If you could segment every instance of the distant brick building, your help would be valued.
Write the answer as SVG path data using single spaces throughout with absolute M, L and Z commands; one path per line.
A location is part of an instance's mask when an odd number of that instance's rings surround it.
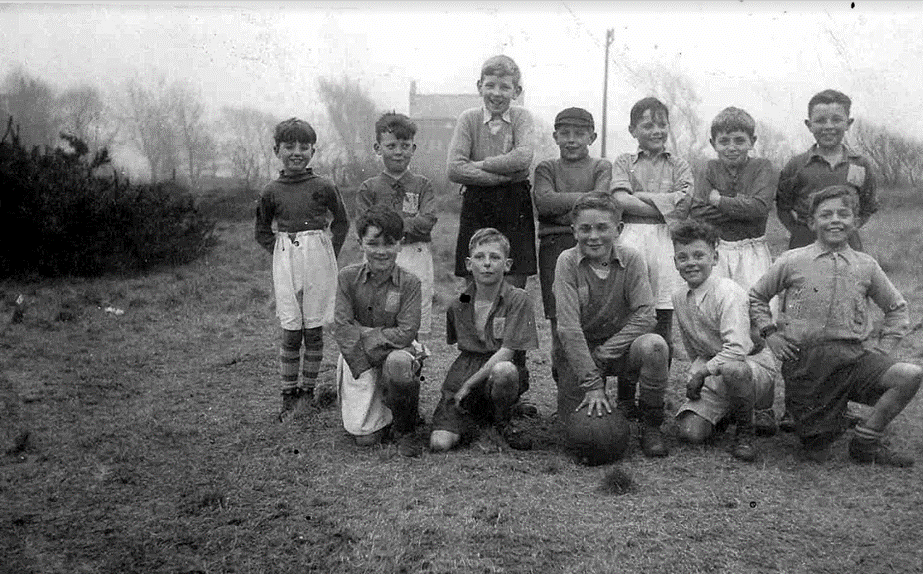
M 482 100 L 476 92 L 463 94 L 418 94 L 416 82 L 411 80 L 409 92 L 409 117 L 419 126 L 415 141 L 417 148 L 413 163 L 416 170 L 430 178 L 436 186 L 444 188 L 449 185 L 446 170 L 447 155 L 457 117 L 464 110 L 482 105 Z M 523 95 L 515 103 L 522 105 Z

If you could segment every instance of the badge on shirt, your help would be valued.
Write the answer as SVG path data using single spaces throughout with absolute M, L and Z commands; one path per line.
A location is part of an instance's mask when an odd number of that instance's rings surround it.
M 397 313 L 399 309 L 400 301 L 400 292 L 392 290 L 387 293 L 385 304 L 385 311 L 388 313 Z
M 862 166 L 851 163 L 848 168 L 847 177 L 847 183 L 857 187 L 860 187 L 864 184 L 866 176 L 866 169 Z
M 503 339 L 505 331 L 505 317 L 493 317 L 493 338 L 499 340 Z
M 414 215 L 418 214 L 419 194 L 417 193 L 405 192 L 404 198 L 403 200 L 402 211 L 407 214 Z

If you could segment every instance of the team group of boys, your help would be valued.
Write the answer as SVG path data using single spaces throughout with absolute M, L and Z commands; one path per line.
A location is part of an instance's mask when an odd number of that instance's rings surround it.
M 431 423 L 430 450 L 446 451 L 483 433 L 498 444 L 529 450 L 531 441 L 516 420 L 535 408 L 519 400 L 530 386 L 525 353 L 538 348 L 535 318 L 525 287 L 527 276 L 539 274 L 545 317 L 550 321 L 558 417 L 605 417 L 617 410 L 639 423 L 641 450 L 651 458 L 669 454 L 662 432 L 675 322 L 691 364 L 686 377 L 686 399 L 676 416 L 680 439 L 701 444 L 725 424 L 735 425 L 732 456 L 750 462 L 757 458 L 752 436 L 777 432 L 773 404 L 775 379 L 780 371 L 786 387 L 782 428 L 798 433 L 806 459 L 825 461 L 832 442 L 854 423 L 848 454 L 858 462 L 909 467 L 914 460 L 891 450 L 881 439 L 886 426 L 913 398 L 923 379 L 923 368 L 888 356 L 909 327 L 907 304 L 873 258 L 862 252 L 858 230 L 876 210 L 875 182 L 871 163 L 842 142 L 851 122 L 849 97 L 828 89 L 810 99 L 806 124 L 817 144 L 791 159 L 779 175 L 768 160 L 748 157 L 756 139 L 754 119 L 742 109 L 727 107 L 712 121 L 710 142 L 718 155 L 694 174 L 686 161 L 668 151 L 669 110 L 655 98 L 640 99 L 630 111 L 629 129 L 639 148 L 612 161 L 588 157 L 596 135 L 592 114 L 581 108 L 567 108 L 556 116 L 553 135 L 561 157 L 541 162 L 530 175 L 535 135 L 530 112 L 511 104 L 522 92 L 520 70 L 511 58 L 497 55 L 484 62 L 477 85 L 484 106 L 460 114 L 447 156 L 449 180 L 464 186 L 455 257 L 455 275 L 466 278 L 466 288 L 447 308 L 446 339 L 460 351 L 447 373 Z M 338 271 L 336 260 L 350 224 L 337 188 L 309 167 L 317 135 L 307 122 L 293 118 L 276 126 L 274 150 L 284 169 L 263 191 L 257 208 L 256 239 L 271 253 L 276 309 L 282 328 L 280 359 L 284 419 L 311 402 L 323 351 L 322 327 L 332 323 L 339 351 L 336 390 L 344 427 L 358 445 L 372 445 L 390 437 L 404 456 L 418 455 L 419 395 L 426 349 L 417 336 L 430 332 L 434 275 L 430 235 L 437 218 L 430 180 L 409 171 L 417 127 L 403 114 L 385 113 L 376 124 L 374 148 L 385 169 L 358 188 L 355 225 L 364 261 Z M 764 235 L 773 203 L 790 235 L 789 249 L 773 262 Z M 849 400 L 873 406 L 869 417 L 854 422 L 847 417 Z M 874 341 L 870 299 L 885 312 L 883 324 Z

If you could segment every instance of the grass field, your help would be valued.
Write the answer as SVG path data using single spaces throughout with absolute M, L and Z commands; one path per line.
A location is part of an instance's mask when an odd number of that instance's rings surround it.
M 476 445 L 455 452 L 405 460 L 390 446 L 359 450 L 344 435 L 335 409 L 320 410 L 286 425 L 277 424 L 277 324 L 272 310 L 269 257 L 253 242 L 251 221 L 219 223 L 219 243 L 208 257 L 188 265 L 142 276 L 0 284 L 4 302 L 23 293 L 28 301 L 24 318 L 0 334 L 0 573 L 172 573 L 267 572 L 366 573 L 851 572 L 923 572 L 923 400 L 918 396 L 890 428 L 891 445 L 919 459 L 912 470 L 857 466 L 847 461 L 845 437 L 837 443 L 832 461 L 819 465 L 799 461 L 794 436 L 759 439 L 760 462 L 740 464 L 727 453 L 728 436 L 704 447 L 677 444 L 673 424 L 666 425 L 672 455 L 659 461 L 644 458 L 636 444 L 619 466 L 632 476 L 636 488 L 624 496 L 607 495 L 598 488 L 608 469 L 576 466 L 563 452 L 553 412 L 556 391 L 549 375 L 547 322 L 539 321 L 541 351 L 531 353 L 532 389 L 526 397 L 540 408 L 541 416 L 528 422 L 537 444 L 533 452 L 491 452 Z M 885 206 L 863 233 L 870 251 L 879 256 L 908 300 L 915 329 L 897 351 L 903 359 L 923 362 L 923 237 L 923 202 L 909 191 L 885 193 Z M 436 354 L 426 364 L 422 409 L 428 419 L 453 352 L 442 342 L 443 321 L 437 320 L 428 344 Z M 454 223 L 444 218 L 439 224 L 434 251 L 445 261 L 454 247 Z M 672 370 L 670 404 L 678 404 L 685 361 L 676 360 Z M 441 271 L 437 319 L 455 288 L 447 271 Z M 773 216 L 770 233 L 776 253 L 783 245 L 779 225 Z M 353 239 L 340 258 L 344 264 L 357 258 Z M 336 355 L 329 335 L 325 354 L 328 367 Z M 539 292 L 529 281 L 539 310 Z

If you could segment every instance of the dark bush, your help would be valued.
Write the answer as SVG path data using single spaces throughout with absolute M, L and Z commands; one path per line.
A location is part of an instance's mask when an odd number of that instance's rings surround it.
M 25 150 L 11 120 L 0 143 L 0 275 L 35 274 L 46 276 L 71 275 L 94 275 L 109 271 L 141 270 L 157 264 L 176 264 L 191 261 L 213 243 L 214 221 L 200 212 L 188 190 L 172 182 L 144 185 L 133 185 L 115 175 L 97 175 L 110 161 L 106 149 L 101 150 L 88 162 L 88 147 L 77 138 L 62 134 L 72 150 Z

